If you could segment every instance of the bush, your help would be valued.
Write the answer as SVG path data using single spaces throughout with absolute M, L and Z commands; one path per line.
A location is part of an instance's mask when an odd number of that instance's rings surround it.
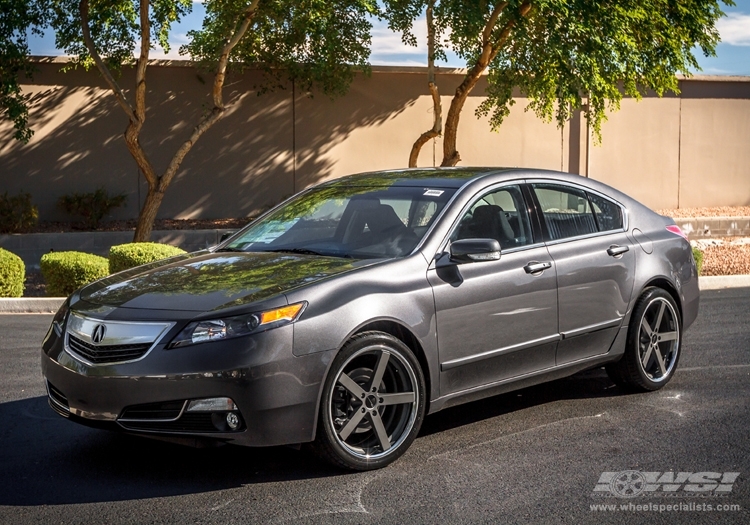
M 32 205 L 31 200 L 31 195 L 27 193 L 21 193 L 13 197 L 9 197 L 6 191 L 0 197 L 0 233 L 17 233 L 26 231 L 32 228 L 38 222 L 38 211 L 37 207 Z
M 84 285 L 108 275 L 108 262 L 106 258 L 86 253 L 71 251 L 69 252 L 53 252 L 43 255 L 40 262 L 41 272 L 47 286 L 47 296 L 60 297 L 67 296 Z
M 702 272 L 703 258 L 703 252 L 697 248 L 693 247 L 692 250 L 693 256 L 695 260 L 697 268 L 698 274 L 699 276 Z
M 112 209 L 125 205 L 128 197 L 124 194 L 114 195 L 110 196 L 104 188 L 99 188 L 95 192 L 89 193 L 76 193 L 62 196 L 58 201 L 58 206 L 67 213 L 74 216 L 79 216 L 83 217 L 83 226 L 88 229 L 97 229 L 101 221 Z
M 145 264 L 177 255 L 188 253 L 181 249 L 170 245 L 147 242 L 142 243 L 130 243 L 111 247 L 109 254 L 109 269 L 110 273 L 114 273 Z
M 0 248 L 0 297 L 19 297 L 23 296 L 25 277 L 25 266 L 21 258 L 14 254 L 4 249 Z

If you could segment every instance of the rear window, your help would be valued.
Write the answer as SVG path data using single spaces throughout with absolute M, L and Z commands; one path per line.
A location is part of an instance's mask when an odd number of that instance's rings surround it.
M 598 225 L 600 231 L 605 231 L 618 230 L 623 228 L 623 218 L 622 211 L 619 205 L 603 197 L 594 194 L 588 193 Z

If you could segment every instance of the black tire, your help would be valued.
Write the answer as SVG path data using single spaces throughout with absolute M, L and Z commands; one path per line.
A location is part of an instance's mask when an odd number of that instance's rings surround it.
M 605 367 L 610 378 L 618 385 L 632 391 L 655 391 L 667 384 L 676 370 L 681 351 L 682 329 L 680 314 L 676 304 L 671 295 L 663 289 L 652 287 L 645 290 L 637 301 L 631 317 L 627 337 L 625 353 L 620 360 Z
M 409 348 L 401 341 L 387 333 L 372 331 L 359 334 L 349 340 L 333 361 L 323 388 L 316 441 L 313 446 L 318 455 L 337 466 L 352 470 L 364 471 L 385 467 L 400 457 L 412 443 L 420 429 L 425 414 L 425 381 L 419 362 Z M 377 385 L 372 385 L 374 376 L 379 373 L 380 379 Z

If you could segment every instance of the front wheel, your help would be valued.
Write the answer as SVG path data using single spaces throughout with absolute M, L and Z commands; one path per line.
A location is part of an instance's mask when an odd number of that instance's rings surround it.
M 662 388 L 672 377 L 676 368 L 681 348 L 681 321 L 675 301 L 665 290 L 658 288 L 647 288 L 636 303 L 631 319 L 628 332 L 625 353 L 621 360 L 606 367 L 607 373 L 616 384 L 633 390 L 652 391 Z
M 405 344 L 391 335 L 380 332 L 366 332 L 354 336 L 335 358 L 325 382 L 321 403 L 319 424 L 315 447 L 323 458 L 339 466 L 354 470 L 370 470 L 384 467 L 394 461 L 404 453 L 419 432 L 425 411 L 425 383 L 421 368 L 415 356 Z

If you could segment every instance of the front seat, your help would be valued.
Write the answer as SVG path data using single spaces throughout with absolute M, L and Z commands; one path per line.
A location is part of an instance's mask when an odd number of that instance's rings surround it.
M 485 205 L 479 207 L 474 210 L 471 231 L 472 235 L 478 238 L 486 238 L 498 240 L 502 247 L 507 247 L 515 236 L 513 230 L 508 221 L 502 208 L 496 205 Z

